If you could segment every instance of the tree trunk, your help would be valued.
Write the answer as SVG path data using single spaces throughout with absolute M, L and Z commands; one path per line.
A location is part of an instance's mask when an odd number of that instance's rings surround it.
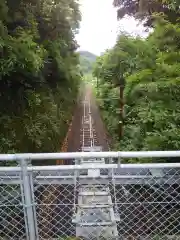
M 120 113 L 119 128 L 119 138 L 121 141 L 123 134 L 123 111 L 124 105 L 123 98 L 124 86 L 122 85 L 120 85 Z

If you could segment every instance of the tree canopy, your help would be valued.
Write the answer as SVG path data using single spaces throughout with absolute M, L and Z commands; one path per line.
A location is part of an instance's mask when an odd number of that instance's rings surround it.
M 117 9 L 117 17 L 120 19 L 127 15 L 133 17 L 140 20 L 144 20 L 144 25 L 147 26 L 153 26 L 153 23 L 155 18 L 154 14 L 161 13 L 163 13 L 171 23 L 175 23 L 179 21 L 180 15 L 180 4 L 179 0 L 175 1 L 169 0 L 122 0 L 113 0 L 113 4 Z
M 75 102 L 80 77 L 79 60 L 79 56 L 76 52 L 77 46 L 75 39 L 75 33 L 78 31 L 80 18 L 79 5 L 75 0 L 57 0 L 53 1 L 45 0 L 2 0 L 0 3 L 0 101 L 0 152 L 22 152 L 55 151 L 59 150 L 61 142 L 66 132 L 68 123 L 71 117 L 71 110 Z
M 179 58 L 180 54 L 180 27 L 178 23 L 174 24 L 169 21 L 163 19 L 159 19 L 154 30 L 147 39 L 135 38 L 126 34 L 120 35 L 114 47 L 106 52 L 105 54 L 97 59 L 94 71 L 94 75 L 97 79 L 99 88 L 97 90 L 98 96 L 104 119 L 112 136 L 114 137 L 114 143 L 113 148 L 117 149 L 134 151 L 147 150 L 176 150 L 180 148 L 180 135 L 179 131 L 180 117 L 179 104 L 180 106 L 180 90 L 179 86 L 180 80 L 180 76 L 179 72 L 180 66 Z M 120 103 L 119 98 L 119 86 L 124 85 L 124 95 L 121 100 L 124 104 L 122 119 L 120 119 L 119 110 Z M 124 131 L 121 140 L 118 139 L 119 129 L 119 120 L 122 121 Z

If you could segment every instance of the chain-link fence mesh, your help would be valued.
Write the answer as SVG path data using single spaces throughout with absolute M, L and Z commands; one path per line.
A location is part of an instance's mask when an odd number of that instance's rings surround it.
M 180 239 L 180 168 L 135 168 L 130 168 L 127 164 L 125 168 L 110 169 L 58 170 L 41 171 L 39 166 L 37 170 L 25 172 L 28 176 L 25 180 L 22 175 L 22 171 L 16 172 L 11 171 L 3 172 L 0 169 L 0 239 L 4 240 L 15 239 L 33 239 L 71 239 L 75 238 L 86 239 L 128 239 L 147 240 L 151 239 L 155 240 L 166 239 Z M 31 204 L 27 202 L 27 193 L 24 184 L 27 181 L 29 185 L 29 196 Z
M 17 184 L 16 183 L 17 180 L 20 183 L 20 178 L 18 174 L 14 174 L 10 172 L 2 172 L 4 173 L 0 173 L 0 239 L 25 239 L 25 227 L 24 214 L 22 198 L 21 192 L 21 184 Z M 11 184 L 11 180 L 16 179 L 16 180 L 14 180 L 13 184 Z
M 173 169 L 153 169 L 149 170 L 145 169 L 136 169 L 136 176 L 130 175 L 128 174 L 132 174 L 132 170 L 126 169 L 128 176 L 127 180 L 124 185 L 120 184 L 116 184 L 116 195 L 118 210 L 121 219 L 118 225 L 118 231 L 120 236 L 124 236 L 125 240 L 128 236 L 132 236 L 136 239 L 158 239 L 156 240 L 165 239 L 180 239 L 180 187 L 179 182 L 180 170 L 175 168 Z M 134 185 L 132 182 L 132 178 L 134 178 Z

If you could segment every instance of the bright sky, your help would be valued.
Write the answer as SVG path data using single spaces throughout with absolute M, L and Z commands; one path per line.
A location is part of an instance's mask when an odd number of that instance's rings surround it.
M 138 26 L 134 19 L 124 19 L 120 21 L 117 21 L 117 17 L 116 10 L 112 5 L 113 0 L 80 0 L 81 7 L 82 19 L 80 31 L 76 38 L 80 46 L 80 50 L 85 50 L 89 51 L 98 55 L 108 48 L 111 48 L 115 44 L 117 35 L 120 30 L 124 30 L 132 34 L 142 34 L 142 26 Z

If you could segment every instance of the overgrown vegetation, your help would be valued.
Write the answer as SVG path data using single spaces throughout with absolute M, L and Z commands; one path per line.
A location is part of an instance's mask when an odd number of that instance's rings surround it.
M 96 66 L 94 70 L 94 75 L 98 81 L 98 96 L 104 119 L 110 132 L 114 139 L 114 149 L 129 150 L 176 150 L 180 148 L 180 132 L 179 128 L 180 124 L 180 71 L 180 63 L 179 59 L 180 55 L 180 27 L 179 23 L 173 23 L 166 19 L 167 18 L 157 18 L 154 30 L 147 39 L 142 39 L 138 37 L 134 38 L 126 34 L 121 34 L 118 39 L 115 46 L 109 50 L 102 56 L 97 59 Z M 122 118 L 120 119 L 119 109 L 120 107 L 120 86 L 124 96 L 121 100 L 124 104 Z M 123 129 L 120 141 L 119 136 L 121 126 L 118 120 L 122 121 Z
M 174 23 L 178 23 L 176 22 L 180 20 L 180 11 L 179 7 L 180 3 L 179 0 L 153 0 L 149 1 L 145 0 L 113 0 L 113 4 L 117 9 L 117 16 L 120 20 L 121 19 L 126 16 L 130 16 L 134 17 L 139 20 L 143 20 L 144 26 L 149 27 L 153 27 L 154 25 L 155 15 L 157 15 L 157 13 L 161 15 L 165 15 L 169 22 Z
M 79 60 L 78 52 L 76 54 L 77 45 L 75 39 L 75 35 L 79 26 L 80 16 L 78 3 L 74 0 L 58 0 L 54 1 L 44 0 L 2 0 L 0 3 L 0 130 L 0 153 L 21 152 L 48 152 L 59 151 L 61 142 L 66 133 L 69 122 L 76 99 L 80 77 Z

